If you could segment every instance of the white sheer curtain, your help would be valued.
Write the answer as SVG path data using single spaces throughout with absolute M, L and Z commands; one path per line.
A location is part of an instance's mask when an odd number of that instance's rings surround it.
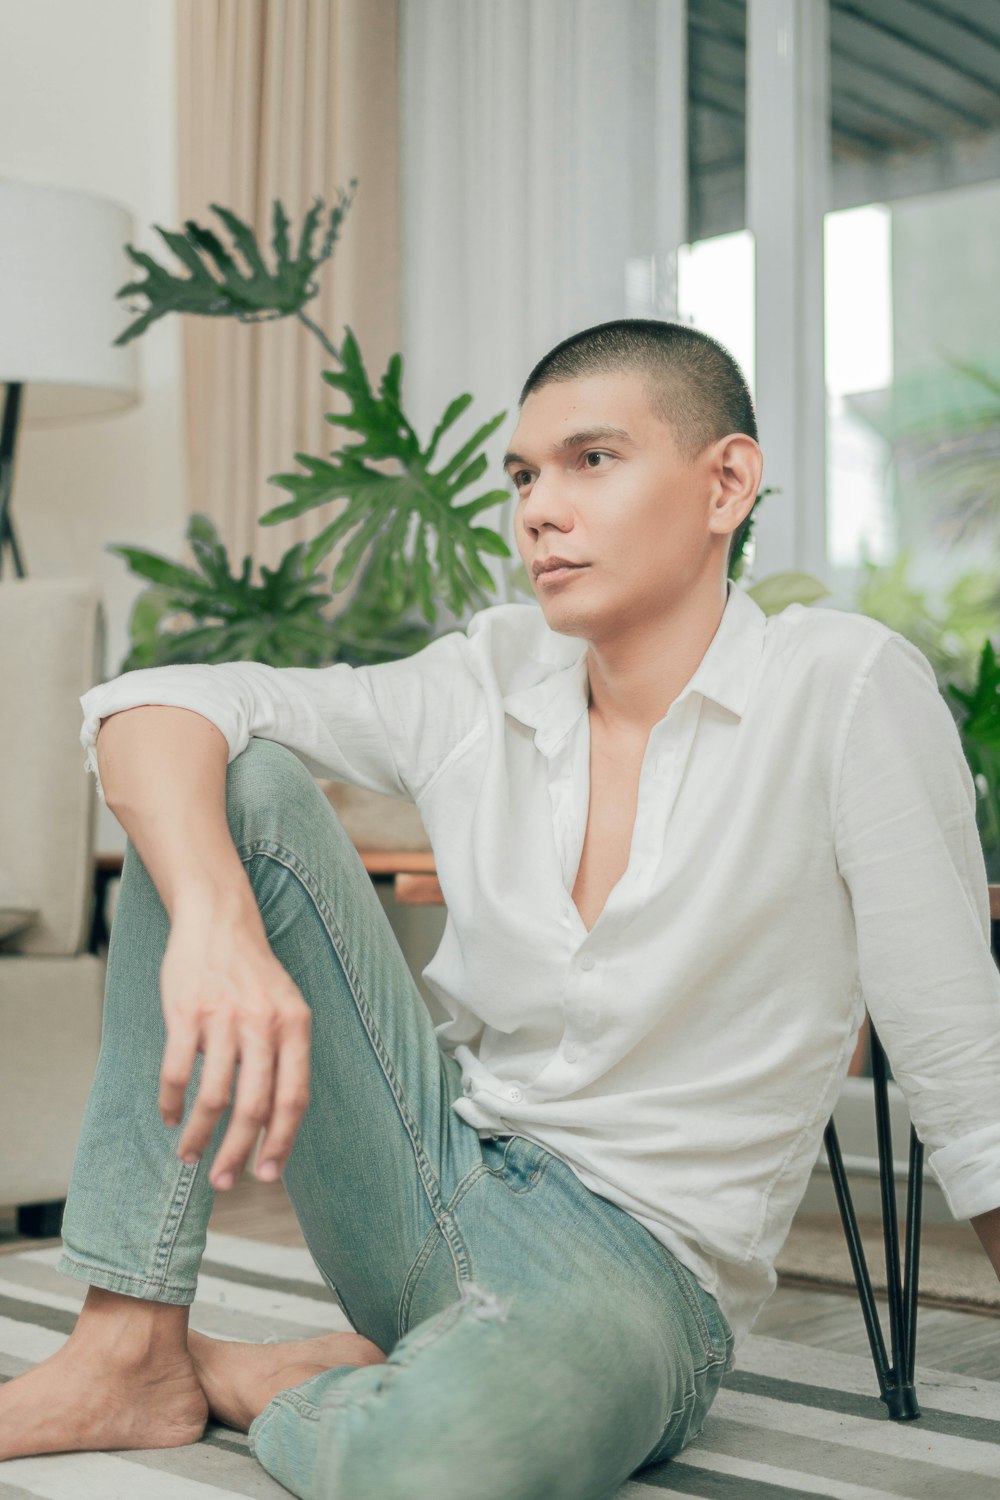
M 423 436 L 452 396 L 469 389 L 476 399 L 457 434 L 506 407 L 509 419 L 491 441 L 492 482 L 501 483 L 498 462 L 516 417 L 517 393 L 534 363 L 561 338 L 592 324 L 622 316 L 676 316 L 676 248 L 685 237 L 686 182 L 684 0 L 401 0 L 403 339 L 407 406 Z M 482 519 L 499 526 L 495 510 Z

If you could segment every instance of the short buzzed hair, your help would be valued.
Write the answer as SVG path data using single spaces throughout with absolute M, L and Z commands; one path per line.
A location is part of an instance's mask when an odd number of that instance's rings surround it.
M 531 393 L 550 382 L 578 379 L 589 375 L 633 371 L 647 377 L 649 397 L 656 415 L 671 429 L 682 457 L 689 463 L 711 443 L 734 432 L 759 439 L 752 397 L 742 371 L 730 352 L 717 340 L 687 324 L 653 319 L 621 319 L 597 325 L 575 334 L 558 344 L 535 365 L 518 398 L 521 406 Z M 730 536 L 729 557 L 736 551 L 750 522 L 751 512 Z

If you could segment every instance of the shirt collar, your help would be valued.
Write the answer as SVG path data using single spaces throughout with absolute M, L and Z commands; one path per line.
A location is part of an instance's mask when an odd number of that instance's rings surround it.
M 695 691 L 742 718 L 763 644 L 767 616 L 757 603 L 731 579 L 727 580 L 727 603 L 716 632 L 696 670 L 678 696 L 677 702 Z M 561 743 L 586 709 L 589 697 L 586 643 L 568 666 L 557 668 L 530 687 L 507 694 L 503 700 L 506 713 L 535 730 L 535 744 L 547 756 Z

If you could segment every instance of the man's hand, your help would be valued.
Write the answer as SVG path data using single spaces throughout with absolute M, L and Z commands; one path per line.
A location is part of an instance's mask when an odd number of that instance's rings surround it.
M 258 1177 L 269 1181 L 281 1175 L 309 1099 L 311 1013 L 299 990 L 272 952 L 257 911 L 225 909 L 205 903 L 175 912 L 160 974 L 162 1004 L 167 1033 L 159 1095 L 160 1114 L 167 1125 L 176 1126 L 182 1118 L 186 1091 L 199 1051 L 204 1059 L 198 1092 L 178 1147 L 178 1158 L 190 1162 L 200 1158 L 232 1096 L 234 1068 L 240 1066 L 231 1120 L 213 1164 L 210 1181 L 218 1190 L 231 1187 L 243 1170 L 262 1128 L 267 1130 L 259 1154 Z
M 205 1059 L 198 1091 L 177 1154 L 190 1162 L 200 1158 L 232 1096 L 234 1070 L 240 1068 L 230 1124 L 216 1156 L 210 1180 L 215 1188 L 229 1188 L 243 1169 L 262 1128 L 266 1130 L 256 1174 L 264 1180 L 276 1179 L 285 1165 L 309 1099 L 311 1013 L 299 990 L 272 953 L 249 879 L 232 839 L 226 815 L 227 740 L 216 725 L 192 710 L 148 704 L 103 719 L 97 741 L 98 763 L 108 805 L 121 823 L 155 885 L 169 918 L 170 932 L 160 972 L 160 991 L 167 1036 L 160 1078 L 159 1108 L 166 1125 L 179 1125 L 198 1052 Z

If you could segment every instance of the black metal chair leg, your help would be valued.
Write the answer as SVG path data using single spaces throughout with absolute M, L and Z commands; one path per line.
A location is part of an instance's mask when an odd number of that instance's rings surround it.
M 60 1236 L 65 1200 L 55 1200 L 46 1202 L 18 1206 L 17 1212 L 17 1230 L 20 1235 L 32 1238 L 52 1238 Z
M 899 1245 L 885 1055 L 875 1031 L 871 1026 L 871 1048 L 879 1163 L 892 1359 L 890 1364 L 834 1121 L 829 1122 L 823 1137 L 881 1394 L 891 1419 L 899 1422 L 920 1417 L 914 1382 L 923 1149 L 911 1125 L 908 1172 L 905 1264 L 902 1283 L 900 1277 Z

